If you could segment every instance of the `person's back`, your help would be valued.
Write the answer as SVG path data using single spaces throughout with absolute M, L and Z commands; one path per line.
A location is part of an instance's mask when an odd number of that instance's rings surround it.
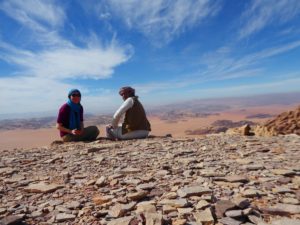
M 120 89 L 119 94 L 123 97 L 124 102 L 116 112 L 113 117 L 112 124 L 106 127 L 107 137 L 111 139 L 129 139 L 146 138 L 151 130 L 151 127 L 146 115 L 145 111 L 142 105 L 138 99 L 138 96 L 135 96 L 135 90 L 130 87 L 124 87 Z M 124 123 L 123 121 L 122 126 L 117 126 L 120 119 L 125 113 Z
M 133 100 L 133 106 L 127 110 L 125 116 L 124 121 L 122 125 L 122 132 L 125 133 L 126 133 L 137 130 L 146 130 L 151 131 L 150 123 L 149 122 L 146 116 L 145 110 L 144 109 L 137 96 L 133 97 L 131 97 Z

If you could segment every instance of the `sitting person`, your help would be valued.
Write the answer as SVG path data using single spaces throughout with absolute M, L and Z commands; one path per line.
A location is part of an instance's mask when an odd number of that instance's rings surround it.
M 125 101 L 115 113 L 113 117 L 112 124 L 106 126 L 107 137 L 113 140 L 119 139 L 123 140 L 130 139 L 137 139 L 144 138 L 148 137 L 149 133 L 151 130 L 150 124 L 146 116 L 145 110 L 142 105 L 138 99 L 138 96 L 135 96 L 135 90 L 130 87 L 122 87 L 119 92 L 123 99 Z M 122 126 L 118 126 L 119 120 L 124 113 L 125 115 L 124 121 Z
M 92 141 L 96 139 L 99 134 L 99 129 L 95 126 L 91 126 L 84 128 L 83 117 L 83 108 L 80 103 L 81 99 L 81 95 L 80 91 L 76 89 L 72 89 L 68 94 L 68 102 L 61 106 L 58 116 L 56 126 L 59 131 L 60 129 L 60 135 L 64 142 L 79 141 Z

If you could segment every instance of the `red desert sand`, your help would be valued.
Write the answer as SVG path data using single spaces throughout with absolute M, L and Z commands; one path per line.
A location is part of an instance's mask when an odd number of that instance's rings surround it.
M 265 113 L 275 115 L 292 108 L 296 106 L 289 106 L 277 105 L 279 106 L 257 107 L 252 107 L 223 112 L 218 115 L 214 115 L 203 118 L 186 118 L 182 120 L 175 122 L 170 122 L 154 117 L 149 118 L 152 128 L 151 134 L 154 135 L 160 136 L 168 134 L 172 134 L 173 137 L 182 137 L 187 136 L 185 133 L 186 130 L 192 130 L 209 126 L 213 122 L 217 120 L 229 120 L 236 121 L 245 120 L 247 116 L 256 114 L 261 113 Z M 49 145 L 52 141 L 56 140 L 60 140 L 59 134 L 57 129 L 53 127 L 53 128 L 33 130 L 22 129 L 7 131 L 0 131 L 0 150 L 19 148 L 24 148 L 22 149 L 45 146 Z M 105 126 L 99 126 L 100 130 L 100 137 L 105 137 Z M 258 122 L 263 122 L 269 119 L 251 119 L 251 121 Z

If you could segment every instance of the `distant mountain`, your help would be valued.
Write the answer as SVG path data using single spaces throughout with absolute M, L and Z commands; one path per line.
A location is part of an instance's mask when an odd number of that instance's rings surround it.
M 162 111 L 183 110 L 187 110 L 191 111 L 196 112 L 208 113 L 221 111 L 238 107 L 262 106 L 279 105 L 288 105 L 300 103 L 300 92 L 292 92 L 290 93 L 279 93 L 271 94 L 257 95 L 238 97 L 217 98 L 203 99 L 197 99 L 169 104 L 153 108 L 150 112 L 153 113 Z
M 55 126 L 56 122 L 56 117 L 41 117 L 43 118 L 38 118 L 18 119 L 10 119 L 0 120 L 0 131 L 3 130 L 25 129 L 32 129 L 49 128 Z M 106 124 L 110 123 L 112 116 L 110 115 L 106 115 L 96 116 L 88 114 L 89 115 L 85 115 L 85 125 L 99 125 Z

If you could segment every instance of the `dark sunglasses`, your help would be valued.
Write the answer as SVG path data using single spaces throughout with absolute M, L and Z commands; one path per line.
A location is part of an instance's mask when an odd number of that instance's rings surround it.
M 79 94 L 73 94 L 70 96 L 75 97 L 81 97 L 81 95 Z

